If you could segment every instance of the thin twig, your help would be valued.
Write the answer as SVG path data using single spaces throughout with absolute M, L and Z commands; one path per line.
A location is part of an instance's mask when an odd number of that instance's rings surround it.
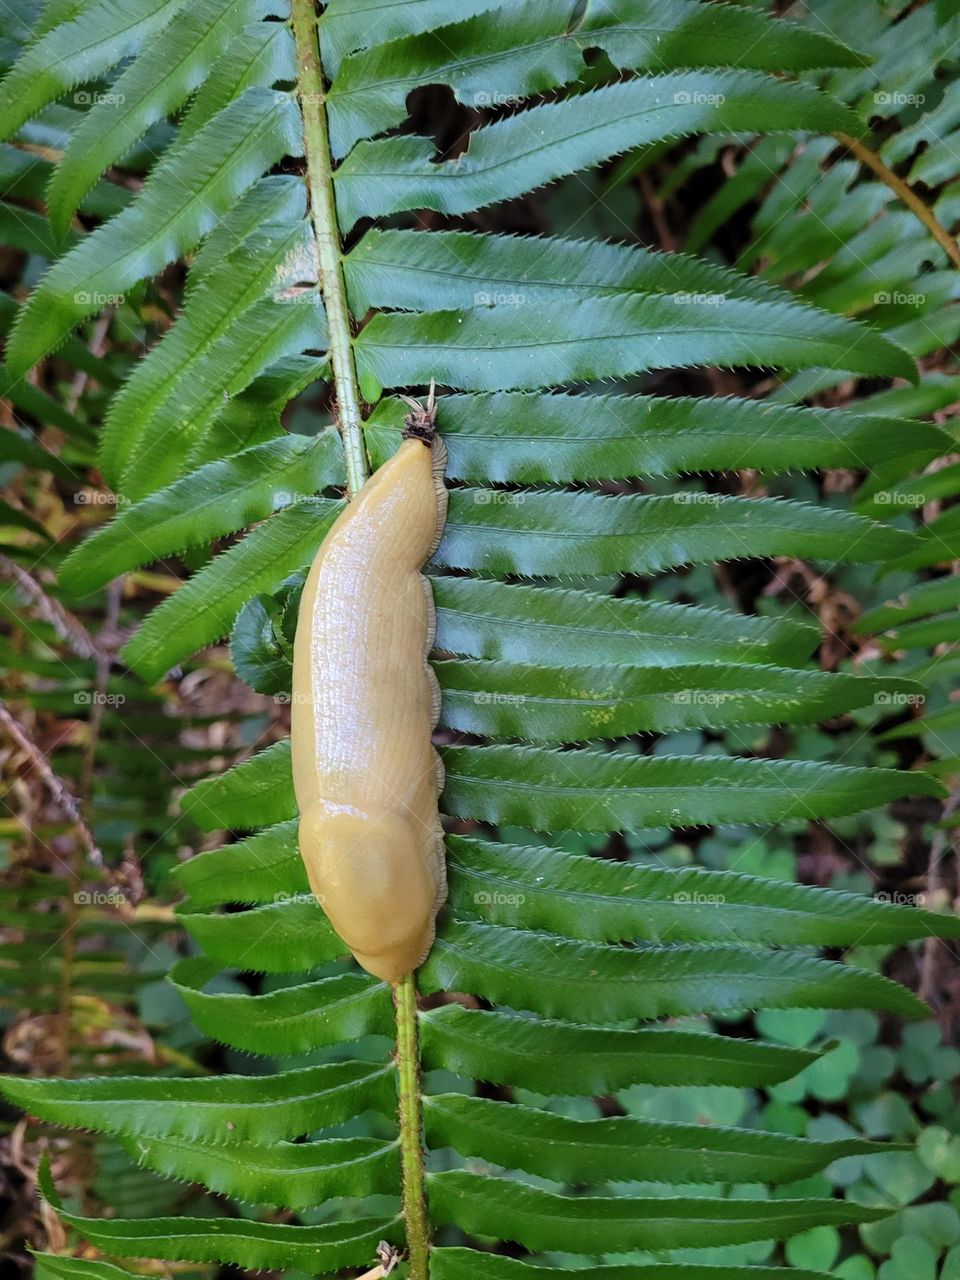
M 88 808 L 92 798 L 96 753 L 107 702 L 107 691 L 112 662 L 109 651 L 104 647 L 98 651 L 93 696 L 88 724 L 79 791 L 81 803 Z M 122 591 L 122 579 L 118 579 L 110 584 L 107 591 L 107 607 L 101 635 L 116 637 Z
M 99 646 L 85 626 L 58 601 L 49 595 L 35 578 L 9 557 L 0 554 L 0 574 L 14 580 L 27 597 L 37 617 L 52 626 L 58 635 L 78 657 L 100 661 L 104 659 L 109 662 L 111 656 Z
M 955 239 L 938 220 L 934 212 L 913 190 L 910 185 L 893 172 L 874 151 L 858 140 L 844 133 L 838 132 L 833 135 L 865 166 L 871 170 L 916 216 L 945 251 L 954 266 L 960 268 L 960 250 Z
M 77 799 L 52 769 L 45 755 L 9 711 L 5 704 L 0 700 L 0 723 L 28 759 L 45 784 L 58 807 L 64 812 L 76 829 L 90 862 L 99 867 L 103 865 L 102 854 L 84 818 Z
M 97 319 L 88 348 L 91 354 L 98 357 L 104 354 L 106 340 L 113 317 L 113 309 L 109 308 Z M 72 414 L 76 409 L 89 381 L 90 375 L 86 370 L 77 370 L 65 401 L 65 406 Z
M 677 252 L 677 244 L 666 218 L 664 206 L 647 173 L 643 172 L 639 176 L 641 193 L 662 250 L 669 252 Z

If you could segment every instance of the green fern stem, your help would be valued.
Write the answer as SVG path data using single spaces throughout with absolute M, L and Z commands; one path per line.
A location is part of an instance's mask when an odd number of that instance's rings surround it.
M 327 321 L 329 351 L 337 397 L 339 426 L 344 446 L 348 489 L 351 496 L 358 492 L 369 473 L 361 430 L 361 401 L 352 346 L 352 333 L 343 268 L 341 239 L 337 217 L 325 101 L 325 90 L 319 52 L 317 16 L 314 0 L 292 0 L 292 24 L 296 48 L 299 99 L 303 122 L 307 185 L 310 201 L 311 216 L 318 253 L 318 268 Z
M 398 1076 L 400 1140 L 401 1146 L 403 1213 L 405 1222 L 408 1254 L 408 1280 L 429 1280 L 429 1230 L 426 1206 L 419 1062 L 417 996 L 414 975 L 409 973 L 394 989 L 397 1036 L 396 1056 Z

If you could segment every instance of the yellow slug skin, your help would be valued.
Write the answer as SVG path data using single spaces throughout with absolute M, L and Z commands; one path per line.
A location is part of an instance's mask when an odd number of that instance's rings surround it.
M 443 442 L 411 436 L 367 482 L 330 529 L 310 569 L 301 600 L 294 649 L 292 715 L 293 779 L 300 813 L 299 843 L 311 888 L 340 937 L 365 969 L 392 984 L 421 964 L 433 942 L 436 913 L 447 896 L 443 836 L 437 805 L 444 771 L 430 739 L 439 714 L 439 688 L 426 659 L 436 631 L 432 594 L 421 569 L 438 544 L 446 514 Z

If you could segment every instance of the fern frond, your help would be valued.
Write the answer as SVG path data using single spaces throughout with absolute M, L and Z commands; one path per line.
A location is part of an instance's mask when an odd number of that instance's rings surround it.
M 885 34 L 877 67 L 825 31 L 727 4 L 461 0 L 454 18 L 441 0 L 252 4 L 55 2 L 0 86 L 12 148 L 0 152 L 0 176 L 27 213 L 10 237 L 51 263 L 13 322 L 5 373 L 22 398 L 27 371 L 62 346 L 109 298 L 153 345 L 106 408 L 99 461 L 122 509 L 66 560 L 62 582 L 79 597 L 132 570 L 179 555 L 192 576 L 141 622 L 122 658 L 149 681 L 229 634 L 234 664 L 255 688 L 284 702 L 302 574 L 349 495 L 396 446 L 406 410 L 400 392 L 437 384 L 439 430 L 449 445 L 450 517 L 428 575 L 435 603 L 447 820 L 451 898 L 418 981 L 397 993 L 358 969 L 305 883 L 287 739 L 190 788 L 177 822 L 252 835 L 181 865 L 181 923 L 201 952 L 176 964 L 171 979 L 201 1034 L 261 1060 L 253 1076 L 5 1081 L 6 1097 L 41 1118 L 108 1136 L 118 1159 L 238 1201 L 233 1217 L 88 1215 L 61 1204 L 45 1167 L 40 1191 L 87 1247 L 115 1256 L 320 1274 L 371 1264 L 380 1241 L 407 1247 L 409 1280 L 521 1280 L 555 1273 L 558 1253 L 610 1280 L 644 1274 L 647 1264 L 609 1265 L 610 1255 L 655 1252 L 663 1280 L 730 1280 L 751 1271 L 660 1258 L 660 1252 L 778 1240 L 824 1225 L 870 1225 L 886 1210 L 796 1189 L 839 1157 L 872 1158 L 878 1145 L 856 1135 L 813 1143 L 764 1131 L 561 1112 L 550 1099 L 587 1099 L 639 1085 L 771 1089 L 819 1062 L 821 1052 L 750 1039 L 752 1009 L 871 1009 L 917 1018 L 927 1006 L 880 971 L 809 951 L 958 935 L 956 920 L 864 898 L 692 867 L 681 871 L 562 852 L 532 834 L 565 831 L 584 849 L 619 831 L 629 856 L 652 829 L 830 821 L 906 796 L 935 803 L 944 790 L 928 773 L 808 760 L 805 738 L 639 747 L 637 734 L 814 723 L 855 712 L 865 725 L 894 699 L 923 696 L 907 676 L 832 674 L 811 665 L 820 630 L 785 614 L 763 616 L 671 602 L 657 574 L 729 560 L 787 557 L 879 567 L 937 563 L 956 533 L 949 509 L 918 534 L 887 518 L 875 484 L 901 496 L 952 443 L 948 431 L 911 421 L 949 403 L 948 387 L 895 388 L 850 410 L 793 406 L 805 393 L 853 375 L 918 382 L 913 357 L 953 330 L 955 285 L 881 184 L 861 183 L 827 134 L 864 135 L 876 75 L 920 76 L 916 55 Z M 679 168 L 689 177 L 726 139 L 762 135 L 748 171 L 704 209 L 695 239 L 760 199 L 747 273 L 688 256 L 565 237 L 481 234 L 474 223 L 431 222 L 477 212 L 614 160 L 613 186 L 679 140 L 713 134 Z M 874 471 L 854 510 L 747 493 L 729 473 L 831 467 Z M 794 374 L 770 399 L 665 395 L 663 372 L 716 367 Z M 416 131 L 410 91 L 435 84 L 479 112 L 455 157 Z M 954 597 L 942 586 L 864 621 L 890 627 L 940 618 Z M 873 294 L 930 261 L 930 300 L 883 313 Z M 41 1263 L 53 1280 L 123 1280 L 113 1264 L 66 1257 Z M 527 1249 L 530 1260 L 427 1241 L 427 1224 Z M 55 99 L 100 77 L 128 109 L 112 116 L 105 99 L 57 107 Z M 949 496 L 957 476 L 947 467 L 917 489 L 925 502 Z M 39 142 L 63 157 L 31 174 L 18 149 Z M 40 446 L 19 433 L 5 447 L 9 460 L 42 463 Z M 932 116 L 938 138 L 952 136 L 952 99 Z M 719 491 L 666 479 L 720 472 Z M 741 1020 L 733 1035 L 704 1027 L 706 1016 Z M 88 456 L 98 411 L 76 433 Z M 897 26 L 932 36 L 912 9 Z M 794 179 L 765 191 L 767 166 Z M 757 1267 L 754 1280 L 783 1280 L 782 1268 Z M 34 961 L 17 942 L 0 960 Z M 299 397 L 329 379 L 329 399 Z M 48 180 L 49 217 L 34 208 Z

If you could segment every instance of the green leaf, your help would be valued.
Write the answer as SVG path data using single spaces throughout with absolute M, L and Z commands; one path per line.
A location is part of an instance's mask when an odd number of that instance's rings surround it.
M 0 84 L 0 138 L 9 138 L 27 121 L 49 103 L 60 97 L 76 85 L 93 80 L 107 71 L 135 48 L 153 37 L 184 8 L 185 0 L 97 0 L 83 6 L 69 20 L 61 21 L 28 46 Z
M 665 1183 L 748 1182 L 789 1182 L 819 1172 L 835 1159 L 886 1150 L 890 1146 L 855 1138 L 825 1143 L 747 1130 L 645 1120 L 627 1116 L 590 1120 L 575 1119 L 519 1105 L 453 1093 L 424 1097 L 426 1136 L 431 1147 L 451 1147 L 461 1154 L 563 1182 L 594 1186 L 613 1181 L 646 1181 L 654 1170 L 657 1181 Z
M 282 585 L 278 594 L 257 596 L 246 604 L 238 615 L 230 640 L 230 654 L 236 676 L 257 692 L 272 696 L 289 694 L 292 684 L 292 646 L 286 636 L 286 625 L 291 616 L 287 606 L 289 595 Z M 290 579 L 297 579 L 301 574 L 293 574 Z
M 437 649 L 476 658 L 563 664 L 589 661 L 662 667 L 678 663 L 713 662 L 803 664 L 819 640 L 815 629 L 780 617 L 762 618 L 742 615 L 711 608 L 607 596 L 593 592 L 434 576 L 431 581 L 437 613 Z
M 570 1269 L 537 1265 L 496 1254 L 458 1247 L 434 1248 L 431 1255 L 431 1275 L 434 1280 L 552 1280 L 570 1280 Z M 791 1268 L 751 1266 L 748 1270 L 739 1267 L 708 1264 L 654 1264 L 650 1265 L 590 1266 L 591 1280 L 826 1280 L 823 1274 Z
M 47 219 L 41 215 L 29 210 L 22 210 L 0 202 L 0 236 L 5 246 L 50 262 L 57 255 L 57 246 L 53 232 Z M 70 235 L 70 243 L 76 243 L 77 235 Z
M 10 380 L 4 367 L 0 364 L 0 389 L 16 408 L 29 415 L 41 424 L 58 426 L 72 437 L 77 437 L 84 440 L 89 437 L 89 429 L 73 415 L 67 412 L 61 404 L 23 380 L 15 381 Z
M 451 816 L 546 830 L 608 831 L 667 825 L 676 827 L 748 820 L 753 823 L 840 816 L 905 795 L 941 795 L 940 784 L 924 773 L 827 765 L 807 761 L 753 760 L 719 757 L 653 757 L 591 750 L 567 751 L 505 745 L 482 747 L 446 747 L 441 752 L 447 772 L 441 808 Z M 290 743 L 279 742 L 221 776 L 199 783 L 184 798 L 183 809 L 206 830 L 283 822 L 296 814 L 290 765 Z
M 0 463 L 14 462 L 34 470 L 47 471 L 63 479 L 77 483 L 82 477 L 60 458 L 36 442 L 32 436 L 26 435 L 13 428 L 0 429 Z
M 224 400 L 242 393 L 268 366 L 325 341 L 323 307 L 316 292 L 299 293 L 293 301 L 284 301 L 283 288 L 299 283 L 307 253 L 307 227 L 303 218 L 302 189 L 263 187 L 250 208 L 283 219 L 275 224 L 261 225 L 208 271 L 204 269 L 179 319 L 136 370 L 110 407 L 101 444 L 101 460 L 106 473 L 128 496 L 139 497 L 178 475 L 186 455 L 196 450 L 224 410 Z M 169 449 L 170 438 L 181 440 L 182 455 Z
M 285 232 L 294 237 L 288 242 L 291 250 L 298 244 L 296 234 L 307 236 L 302 224 L 307 212 L 306 195 L 302 182 L 291 174 L 271 174 L 256 181 L 225 214 L 200 245 L 192 259 L 184 286 L 184 303 L 192 303 L 201 287 L 214 281 L 218 287 L 205 295 L 210 310 L 193 336 L 193 343 L 206 341 L 208 326 L 220 323 L 224 310 L 229 314 L 240 300 L 240 308 L 269 293 L 268 274 L 257 284 L 258 265 L 257 255 L 234 253 L 245 245 L 257 243 L 259 255 L 273 253 Z M 152 361 L 159 386 L 151 381 L 137 393 L 145 398 L 171 389 L 162 385 L 165 374 L 173 384 L 175 379 L 161 361 Z M 180 328 L 169 329 L 160 342 L 169 344 L 175 331 L 182 336 L 186 327 L 180 316 Z M 138 364 L 122 395 L 133 395 L 132 381 L 141 376 Z M 179 356 L 187 360 L 194 351 L 194 345 L 185 341 Z M 275 265 L 280 265 L 285 259 L 282 251 Z M 253 282 L 253 290 L 245 298 L 244 291 L 250 289 Z
M 446 786 L 441 807 L 451 816 L 549 830 L 608 831 L 667 825 L 676 827 L 727 822 L 767 823 L 796 818 L 832 817 L 861 810 L 907 794 L 942 795 L 939 785 L 924 774 L 824 765 L 812 762 L 724 758 L 650 757 L 592 751 L 554 751 L 520 746 L 465 747 L 445 747 Z
M 810 724 L 864 705 L 886 706 L 896 695 L 920 695 L 923 687 L 909 681 L 805 672 L 766 666 L 680 665 L 667 668 L 612 666 L 561 667 L 499 662 L 450 660 L 437 663 L 435 669 L 443 695 L 441 723 L 450 728 L 481 736 L 518 739 L 547 744 L 627 737 L 640 732 L 668 733 L 690 727 L 747 724 Z
M 947 575 L 916 584 L 898 597 L 863 613 L 853 624 L 851 629 L 859 635 L 897 628 L 902 630 L 904 623 L 960 605 L 960 576 Z
M 910 475 L 895 483 L 885 483 L 883 487 L 858 500 L 855 505 L 858 511 L 876 518 L 882 518 L 898 511 L 915 511 L 927 504 L 942 499 L 950 499 L 960 494 L 960 464 L 951 464 L 921 475 Z
M 927 712 L 922 718 L 915 718 L 889 728 L 879 735 L 879 740 L 885 742 L 901 740 L 923 734 L 934 736 L 938 733 L 960 726 L 960 704 L 953 703 L 936 711 Z
M 335 0 L 323 12 L 318 23 L 324 65 L 333 75 L 345 54 L 373 44 L 428 30 L 443 24 L 449 16 L 448 0 L 418 0 L 414 3 L 383 8 L 382 0 Z M 457 13 L 462 18 L 501 7 L 505 0 L 460 0 Z
M 263 444 L 285 434 L 280 416 L 289 402 L 315 381 L 325 381 L 330 371 L 329 362 L 322 356 L 285 356 L 256 377 L 249 386 L 225 404 L 219 417 L 204 432 L 193 446 L 187 460 L 187 467 L 199 467 L 257 444 Z
M 202 445 L 203 436 L 224 410 L 225 403 L 246 389 L 262 371 L 310 346 L 325 343 L 324 312 L 318 291 L 309 291 L 293 301 L 262 300 L 234 321 L 229 334 L 216 343 L 198 369 L 191 370 L 191 410 L 173 426 L 168 416 L 173 405 L 167 404 L 145 424 L 139 446 L 123 476 L 122 489 L 126 495 L 136 501 L 175 479 L 183 473 L 183 460 Z
M 222 412 L 191 448 L 187 464 L 191 469 L 285 434 L 281 419 L 286 404 L 313 383 L 327 381 L 330 370 L 329 362 L 323 357 L 308 355 L 292 355 L 283 358 L 257 376 L 250 385 L 224 405 Z
M 457 1171 L 427 1175 L 431 1212 L 437 1222 L 455 1225 L 468 1232 L 516 1241 L 528 1248 L 596 1255 L 643 1249 L 695 1248 L 782 1238 L 821 1223 L 864 1223 L 878 1220 L 890 1212 L 840 1200 L 748 1200 L 692 1198 L 638 1199 L 561 1196 L 516 1182 Z
M 949 613 L 901 625 L 876 638 L 877 645 L 887 652 L 920 647 L 931 647 L 946 643 L 951 644 L 955 643 L 958 637 L 958 616 L 955 609 Z M 915 674 L 924 679 L 919 671 Z
M 278 900 L 280 894 L 290 895 L 306 891 L 307 881 L 297 843 L 297 819 L 269 828 L 240 842 L 198 854 L 186 862 L 177 864 L 172 871 L 175 881 L 188 893 L 192 906 L 199 908 L 231 902 L 253 903 L 270 903 Z M 195 790 L 183 798 L 188 809 L 200 805 Z
M 594 395 L 587 396 L 503 392 L 480 395 L 453 394 L 440 399 L 436 421 L 448 451 L 447 477 L 475 483 L 548 484 L 729 469 L 741 463 L 771 473 L 798 467 L 860 467 L 883 464 L 902 452 L 903 431 L 914 433 L 932 457 L 949 449 L 949 437 L 937 428 L 898 419 L 861 416 L 841 410 L 805 409 L 747 400 Z M 375 465 L 380 465 L 397 448 L 407 406 L 394 397 L 381 400 L 365 425 L 365 439 Z
M 757 1008 L 880 1008 L 910 1017 L 925 1016 L 928 1007 L 908 990 L 878 975 L 805 955 L 722 946 L 675 946 L 629 949 L 596 945 L 486 925 L 450 922 L 442 929 L 420 974 L 423 991 L 457 990 L 483 993 L 488 1000 L 551 1017 L 575 1019 L 581 1009 L 590 1009 L 591 1021 L 613 1023 L 632 1018 L 650 1018 Z
M 906 555 L 896 564 L 896 568 L 924 568 L 937 565 L 947 566 L 951 561 L 960 558 L 960 505 L 953 505 L 937 516 L 919 530 L 917 536 L 920 547 Z
M 783 1082 L 818 1059 L 816 1052 L 705 1033 L 650 1027 L 628 1030 L 540 1020 L 503 1012 L 471 1011 L 450 1003 L 420 1014 L 423 1061 L 427 1068 L 443 1067 L 463 1076 L 565 1096 L 602 1096 L 639 1083 L 662 1085 L 757 1087 Z
M 225 828 L 253 829 L 264 824 L 283 823 L 284 847 L 290 832 L 295 840 L 295 825 L 284 822 L 295 812 L 290 761 L 290 743 L 287 739 L 276 743 L 219 776 L 207 779 L 197 784 L 182 798 L 181 807 L 204 831 Z M 255 850 L 254 858 L 259 859 L 261 847 L 268 862 L 267 875 L 276 847 L 272 839 L 262 846 L 247 841 L 247 846 Z M 237 900 L 242 900 L 242 881 L 237 877 Z
M 201 0 L 176 19 L 176 39 L 162 38 L 147 46 L 113 84 L 109 94 L 93 103 L 74 133 L 48 187 L 47 200 L 54 230 L 62 238 L 78 205 L 104 171 L 124 156 L 150 126 L 173 112 L 201 85 L 215 62 L 244 23 L 255 20 L 255 5 L 248 0 L 236 5 L 226 0 Z
M 380 1193 L 389 1194 L 396 1187 L 400 1172 L 398 1144 L 361 1136 L 296 1143 L 273 1141 L 265 1146 L 243 1141 L 231 1141 L 228 1145 L 210 1146 L 192 1140 L 139 1138 L 123 1143 L 140 1164 L 166 1176 L 199 1182 L 213 1191 L 249 1203 L 285 1207 L 297 1210 L 310 1208 L 330 1198 L 341 1196 L 360 1197 Z
M 435 563 L 495 576 L 509 575 L 566 577 L 618 573 L 650 574 L 688 563 L 758 556 L 790 555 L 838 562 L 884 560 L 917 545 L 912 535 L 839 510 L 828 510 L 780 499 L 726 497 L 694 492 L 655 497 L 612 497 L 590 493 L 520 492 L 463 489 L 451 491 L 448 518 Z
M 233 1047 L 266 1056 L 297 1054 L 319 1047 L 357 1039 L 369 1034 L 391 1034 L 393 1020 L 389 989 L 366 974 L 347 973 L 255 996 L 203 992 L 202 988 L 218 968 L 203 960 L 180 961 L 170 977 L 201 1031 Z
M 278 80 L 289 81 L 295 78 L 295 51 L 286 22 L 260 22 L 246 27 L 230 44 L 194 98 L 171 147 L 172 153 L 189 144 L 193 137 L 230 102 L 252 87 L 270 88 Z M 286 5 L 269 6 L 269 11 L 278 17 L 286 17 Z
M 400 1225 L 397 1221 L 362 1218 L 313 1226 L 294 1226 L 226 1218 L 143 1218 L 139 1219 L 91 1218 L 66 1211 L 56 1194 L 47 1164 L 43 1164 L 38 1177 L 41 1193 L 64 1221 L 78 1230 L 90 1243 L 114 1255 L 129 1257 L 160 1257 L 175 1261 L 215 1262 L 226 1261 L 245 1268 L 294 1267 L 323 1272 L 360 1264 L 373 1257 L 379 1239 L 400 1240 Z
M 808 86 L 779 82 L 758 73 L 688 72 L 632 80 L 524 111 L 473 133 L 467 151 L 453 160 L 437 162 L 432 141 L 414 136 L 358 143 L 336 171 L 337 203 L 342 229 L 349 230 L 361 217 L 377 217 L 421 207 L 448 214 L 464 213 L 522 194 L 641 145 L 700 132 L 734 132 L 742 130 L 863 133 L 863 123 L 853 111 Z
M 869 330 L 787 302 L 767 302 L 746 298 L 675 294 L 589 298 L 527 314 L 525 306 L 476 306 L 469 310 L 434 311 L 428 314 L 378 313 L 355 340 L 356 362 L 363 386 L 372 394 L 385 386 L 407 386 L 428 383 L 432 377 L 451 388 L 472 391 L 548 388 L 580 381 L 597 381 L 666 368 L 725 365 L 794 369 L 812 365 L 843 366 L 863 374 L 916 376 L 912 361 Z
M 80 320 L 103 309 L 107 302 L 121 297 L 139 281 L 155 275 L 184 252 L 194 247 L 253 182 L 285 155 L 300 153 L 300 119 L 291 101 L 262 89 L 251 89 L 228 106 L 178 154 L 162 158 L 131 205 L 87 237 L 48 271 L 21 313 L 10 339 L 7 360 L 11 373 L 18 378 L 61 341 Z
M 601 595 L 594 592 L 505 583 L 489 580 L 432 576 L 431 583 L 437 614 L 436 648 L 441 652 L 480 658 L 561 666 L 583 662 L 658 667 L 689 663 L 804 665 L 819 636 L 806 624 L 779 616 L 762 618 L 705 607 Z M 269 633 L 256 633 L 268 646 L 249 675 L 261 683 L 267 676 L 262 660 L 270 662 L 269 687 L 255 685 L 263 693 L 290 690 L 291 680 L 287 617 L 297 604 L 296 588 L 281 587 L 284 603 L 275 620 L 259 614 L 255 627 L 269 626 Z M 238 628 L 254 621 L 238 619 Z
M 920 936 L 960 936 L 960 919 L 846 893 L 731 872 L 711 871 L 695 867 L 676 870 L 616 863 L 603 859 L 570 855 L 554 848 L 515 846 L 451 835 L 447 836 L 449 904 L 456 916 L 525 929 L 544 930 L 576 939 L 603 942 L 643 940 L 655 942 L 740 942 L 748 944 L 838 946 L 897 944 Z
M 124 659 L 147 681 L 159 679 L 172 665 L 228 633 L 241 607 L 256 594 L 277 589 L 288 574 L 308 563 L 342 506 L 338 501 L 310 498 L 277 513 L 229 550 L 223 552 L 155 610 L 123 649 Z
M 73 595 L 86 595 L 127 570 L 208 542 L 254 523 L 340 479 L 339 438 L 327 432 L 319 437 L 288 436 L 251 448 L 227 460 L 209 463 L 163 490 L 126 509 L 73 552 L 61 569 L 61 582 Z
M 34 1256 L 37 1280 L 129 1280 L 131 1273 L 110 1263 L 53 1254 L 37 1253 Z
M 276 901 L 251 911 L 216 914 L 181 912 L 179 918 L 207 955 L 221 963 L 236 965 L 255 972 L 280 973 L 301 972 L 343 955 L 346 949 L 307 887 L 304 875 L 304 888 L 296 895 L 276 894 Z
M 352 310 L 359 314 L 373 307 L 411 311 L 461 310 L 477 307 L 506 309 L 507 313 L 530 306 L 549 309 L 558 301 L 660 295 L 682 306 L 691 305 L 697 295 L 708 296 L 715 306 L 730 298 L 792 303 L 791 295 L 756 278 L 683 254 L 663 253 L 632 245 L 547 237 L 484 234 L 454 230 L 422 231 L 371 228 L 345 259 L 344 270 Z
M 27 1112 L 57 1124 L 134 1138 L 177 1138 L 202 1143 L 232 1142 L 261 1143 L 300 1136 L 316 1129 L 340 1124 L 369 1108 L 389 1115 L 395 1105 L 395 1088 L 390 1067 L 349 1060 L 270 1075 L 222 1075 L 198 1079 L 103 1076 L 79 1080 L 4 1078 L 0 1084 L 4 1096 Z
M 718 228 L 724 225 L 735 213 L 760 196 L 770 180 L 770 175 L 780 171 L 793 152 L 791 141 L 777 135 L 761 139 L 743 154 L 736 170 L 713 194 L 704 201 L 692 220 L 684 241 L 686 251 L 692 253 L 701 251 L 712 239 Z M 696 172 L 705 157 L 691 155 L 686 158 L 686 165 L 676 166 L 661 191 L 661 199 L 679 188 L 689 175 Z
M 482 16 L 383 44 L 343 60 L 328 100 L 333 154 L 340 158 L 361 138 L 388 131 L 405 120 L 407 94 L 421 85 L 448 84 L 462 104 L 482 108 L 545 92 L 580 78 L 585 72 L 584 53 L 601 48 L 616 67 L 660 71 L 702 64 L 706 48 L 711 64 L 782 71 L 825 65 L 856 65 L 864 60 L 836 42 L 799 26 L 770 21 L 760 13 L 734 9 L 714 11 L 690 0 L 616 0 L 586 10 L 571 27 L 577 11 L 572 0 L 560 5 L 541 1 L 515 11 L 502 10 L 495 25 Z

